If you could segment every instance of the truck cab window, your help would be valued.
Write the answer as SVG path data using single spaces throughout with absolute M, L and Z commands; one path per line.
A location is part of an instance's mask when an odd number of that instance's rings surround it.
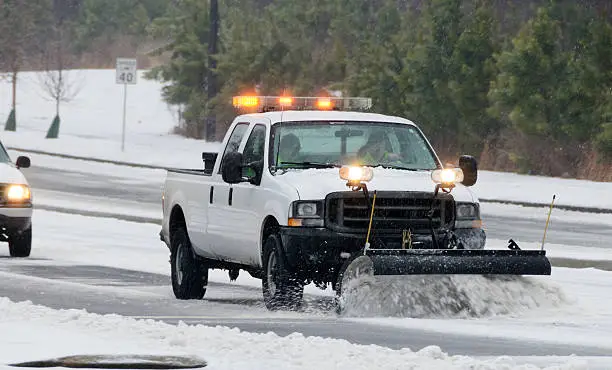
M 266 129 L 264 125 L 256 125 L 253 129 L 248 139 L 243 152 L 243 164 L 249 164 L 253 165 L 258 169 L 255 171 L 251 168 L 243 168 L 243 175 L 250 177 L 256 177 L 256 184 L 260 181 L 263 168 L 263 164 L 265 143 Z
M 219 168 L 219 174 L 223 166 L 223 160 L 228 153 L 239 151 L 238 150 L 241 142 L 249 126 L 249 123 L 240 123 L 235 126 L 229 139 L 224 152 L 223 155 L 221 164 Z
M 253 129 L 249 137 L 245 146 L 243 156 L 245 164 L 248 163 L 260 161 L 263 161 L 266 129 L 264 125 L 256 125 Z

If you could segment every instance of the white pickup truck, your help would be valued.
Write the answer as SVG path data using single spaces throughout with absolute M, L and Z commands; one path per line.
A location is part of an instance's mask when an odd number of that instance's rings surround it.
M 241 269 L 262 280 L 264 302 L 269 309 L 300 306 L 304 284 L 313 283 L 322 288 L 330 285 L 336 290 L 343 267 L 354 256 L 363 254 L 365 244 L 374 251 L 414 250 L 418 252 L 456 250 L 464 255 L 486 260 L 487 269 L 477 268 L 468 273 L 550 274 L 550 266 L 540 252 L 524 256 L 528 251 L 500 250 L 487 254 L 477 198 L 469 188 L 477 179 L 476 161 L 471 156 L 461 156 L 456 172 L 461 176 L 450 187 L 454 192 L 437 188 L 431 173 L 440 175 L 443 165 L 420 129 L 412 122 L 403 118 L 362 112 L 316 109 L 242 114 L 234 119 L 223 141 L 223 153 L 203 153 L 204 168 L 193 170 L 169 169 L 162 196 L 163 222 L 160 238 L 170 249 L 172 287 L 178 299 L 200 299 L 205 295 L 209 269 L 227 269 L 231 280 L 236 280 Z M 440 266 L 450 269 L 452 273 L 467 273 L 453 265 L 457 254 L 436 252 L 440 257 L 452 259 L 443 263 L 435 262 L 423 272 L 406 260 L 395 261 L 394 274 L 445 273 Z M 276 97 L 255 97 L 243 101 L 245 106 L 270 106 Z M 350 106 L 344 98 L 331 101 L 333 106 Z M 507 260 L 492 268 L 503 257 L 521 259 L 517 263 Z M 537 257 L 540 261 L 536 269 L 527 266 Z M 360 173 L 355 183 L 350 173 Z M 329 108 L 329 101 L 320 107 Z

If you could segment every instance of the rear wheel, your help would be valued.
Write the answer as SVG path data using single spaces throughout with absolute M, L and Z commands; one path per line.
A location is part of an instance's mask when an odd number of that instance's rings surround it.
M 264 245 L 263 261 L 264 273 L 262 281 L 262 287 L 265 305 L 269 310 L 288 309 L 296 310 L 302 305 L 304 285 L 295 275 L 289 271 L 286 265 L 281 246 L 281 239 L 276 233 L 269 236 Z
M 185 300 L 190 299 L 202 299 L 205 294 L 208 281 L 208 269 L 201 263 L 196 258 L 194 253 L 185 228 L 178 228 L 173 233 L 171 237 L 171 276 L 173 291 L 176 298 Z
M 22 233 L 10 236 L 8 241 L 9 247 L 9 252 L 11 257 L 27 257 L 31 254 L 32 234 L 32 225 L 22 232 Z

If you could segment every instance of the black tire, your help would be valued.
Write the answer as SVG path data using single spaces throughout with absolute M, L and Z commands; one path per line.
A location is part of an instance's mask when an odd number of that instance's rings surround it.
M 454 233 L 459 240 L 462 244 L 465 249 L 484 249 L 486 242 L 486 234 L 484 230 L 480 229 L 456 229 Z
M 30 256 L 31 251 L 32 237 L 32 225 L 22 232 L 22 233 L 10 236 L 8 241 L 9 247 L 9 252 L 11 257 L 26 257 Z
M 202 299 L 205 294 L 208 281 L 208 269 L 201 263 L 196 258 L 194 253 L 185 228 L 178 228 L 171 234 L 171 274 L 172 286 L 175 297 L 182 300 L 195 299 Z
M 264 275 L 262 279 L 262 287 L 265 306 L 270 310 L 275 310 L 284 309 L 295 310 L 300 308 L 302 303 L 303 297 L 304 283 L 298 280 L 295 275 L 288 270 L 284 256 L 282 252 L 282 245 L 280 237 L 276 234 L 272 234 L 267 238 L 263 248 L 263 265 Z

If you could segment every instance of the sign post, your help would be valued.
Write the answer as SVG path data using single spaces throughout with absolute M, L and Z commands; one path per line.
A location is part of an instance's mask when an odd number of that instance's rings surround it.
M 116 83 L 124 85 L 123 115 L 122 134 L 122 143 L 121 150 L 124 151 L 125 143 L 126 119 L 127 86 L 129 84 L 134 86 L 137 82 L 137 63 L 136 59 L 124 58 L 116 58 Z

